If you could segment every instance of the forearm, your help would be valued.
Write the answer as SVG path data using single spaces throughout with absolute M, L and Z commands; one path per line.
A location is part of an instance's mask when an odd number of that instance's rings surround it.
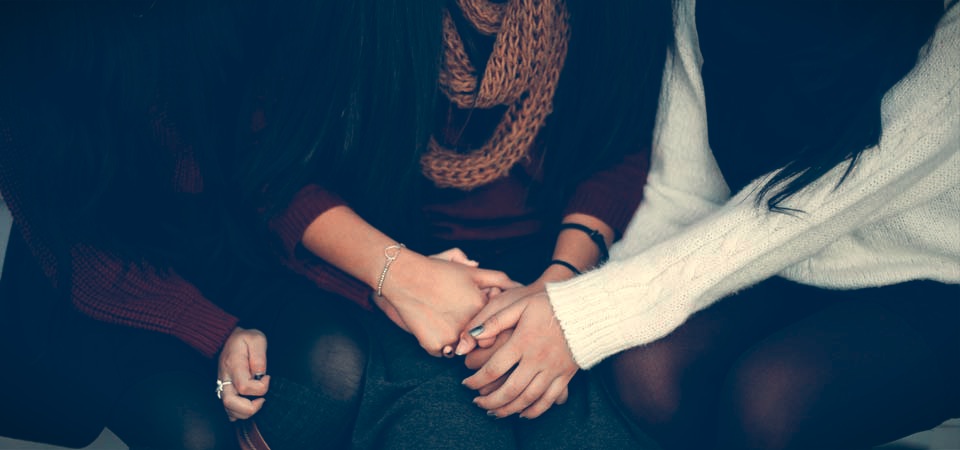
M 176 274 L 158 269 L 146 263 L 132 264 L 109 254 L 87 246 L 76 246 L 71 253 L 71 299 L 78 310 L 96 320 L 172 335 L 189 345 L 205 356 L 211 357 L 218 351 L 237 323 L 237 318 L 226 312 L 206 298 L 197 288 Z
M 381 287 L 380 283 L 386 261 L 385 249 L 399 243 L 368 223 L 347 206 L 336 206 L 326 211 L 315 219 L 306 229 L 302 238 L 302 245 L 312 253 L 375 290 L 380 287 L 389 292 L 390 281 L 405 282 L 412 276 L 416 278 L 417 268 L 422 266 L 425 257 L 414 250 L 405 248 L 398 252 L 397 259 L 391 266 Z
M 589 235 L 580 230 L 566 228 L 559 232 L 553 254 L 553 260 L 559 260 L 569 263 L 582 273 L 595 268 L 601 260 L 601 251 L 596 242 L 591 239 Z M 562 223 L 580 224 L 590 229 L 598 231 L 602 235 L 605 247 L 609 247 L 613 243 L 615 230 L 603 221 L 593 216 L 579 213 L 574 213 L 564 216 Z M 558 264 L 548 266 L 538 281 L 542 283 L 561 281 L 570 278 L 575 275 L 570 269 Z

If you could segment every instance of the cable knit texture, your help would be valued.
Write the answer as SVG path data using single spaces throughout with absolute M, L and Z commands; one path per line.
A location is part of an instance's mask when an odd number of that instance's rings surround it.
M 960 132 L 960 8 L 956 2 L 947 10 L 911 72 L 884 96 L 881 112 L 883 132 L 878 145 L 865 151 L 856 168 L 837 189 L 846 167 L 843 163 L 789 199 L 783 206 L 805 211 L 795 215 L 770 212 L 754 204 L 754 193 L 770 178 L 767 174 L 731 196 L 708 146 L 704 91 L 700 73 L 702 64 L 694 18 L 695 1 L 674 1 L 675 45 L 668 54 L 655 132 L 653 154 L 644 199 L 623 239 L 611 250 L 611 260 L 605 267 L 563 283 L 547 285 L 551 302 L 577 363 L 586 369 L 618 351 L 656 341 L 683 323 L 690 315 L 735 292 L 774 275 L 823 288 L 850 289 L 887 285 L 914 279 L 927 279 L 960 284 Z

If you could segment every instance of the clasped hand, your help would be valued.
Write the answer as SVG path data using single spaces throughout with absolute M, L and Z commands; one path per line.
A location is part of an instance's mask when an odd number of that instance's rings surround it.
M 472 319 L 457 346 L 457 354 L 467 354 L 466 365 L 477 372 L 463 381 L 465 385 L 481 394 L 473 402 L 496 417 L 505 417 L 518 412 L 522 418 L 531 419 L 540 416 L 554 404 L 563 404 L 568 396 L 567 386 L 579 368 L 573 358 L 545 291 L 539 286 L 532 286 L 506 291 L 490 300 L 486 307 Z
M 396 324 L 416 337 L 420 345 L 431 355 L 452 357 L 454 348 L 464 327 L 485 305 L 490 292 L 508 289 L 520 286 L 502 272 L 477 268 L 477 263 L 469 260 L 464 253 L 456 248 L 431 257 L 426 257 L 411 251 L 401 253 L 391 268 L 383 288 L 383 296 L 372 295 L 374 302 Z

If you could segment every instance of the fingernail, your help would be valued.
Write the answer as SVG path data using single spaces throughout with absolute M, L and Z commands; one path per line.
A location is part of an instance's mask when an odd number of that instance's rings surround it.
M 444 356 L 451 356 L 452 352 L 453 353 L 453 347 L 448 345 L 443 347 L 442 352 Z
M 474 329 L 469 330 L 469 334 L 473 337 L 476 337 L 483 333 L 484 329 L 483 325 L 477 325 L 479 326 L 472 328 Z
M 254 373 L 253 378 L 255 380 L 260 380 L 267 374 L 264 372 Z
M 489 416 L 496 416 L 496 413 L 493 411 L 487 411 L 486 415 L 487 414 Z
M 459 342 L 454 353 L 458 356 L 462 356 L 466 353 L 465 349 L 466 345 L 465 342 L 461 341 L 462 342 Z

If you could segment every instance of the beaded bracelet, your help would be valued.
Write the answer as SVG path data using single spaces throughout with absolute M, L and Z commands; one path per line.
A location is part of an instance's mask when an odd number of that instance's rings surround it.
M 555 259 L 550 261 L 549 265 L 559 265 L 564 267 L 568 269 L 576 275 L 581 275 L 581 271 L 572 264 L 563 260 Z
M 573 229 L 581 231 L 587 234 L 592 241 L 596 244 L 600 253 L 599 259 L 596 265 L 599 266 L 605 263 L 610 258 L 604 237 L 599 231 L 580 224 L 570 222 L 572 223 L 562 223 L 560 226 L 560 231 L 567 229 Z
M 388 271 L 393 262 L 397 259 L 400 253 L 405 247 L 405 245 L 401 243 L 388 246 L 384 249 L 384 255 L 386 260 L 377 283 L 376 294 L 378 297 L 382 297 L 382 288 Z

